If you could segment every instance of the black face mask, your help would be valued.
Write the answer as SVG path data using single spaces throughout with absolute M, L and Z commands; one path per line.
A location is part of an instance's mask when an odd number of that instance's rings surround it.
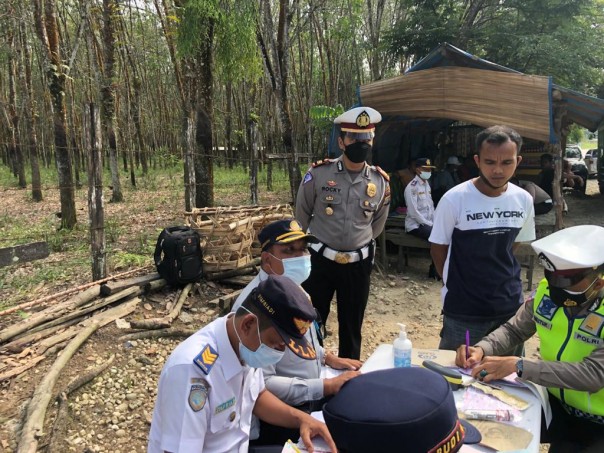
M 588 299 L 587 294 L 598 279 L 595 279 L 593 283 L 584 291 L 581 293 L 576 294 L 570 293 L 564 289 L 549 285 L 549 294 L 551 299 L 554 303 L 560 307 L 567 307 L 565 308 L 574 307 L 578 307 L 593 299 L 593 292 Z
M 353 143 L 346 146 L 344 153 L 349 160 L 354 163 L 360 163 L 365 161 L 369 152 L 371 151 L 372 147 L 369 143 L 365 142 L 357 142 L 359 141 Z

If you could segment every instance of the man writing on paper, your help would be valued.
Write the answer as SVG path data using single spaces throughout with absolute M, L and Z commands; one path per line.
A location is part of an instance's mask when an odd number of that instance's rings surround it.
M 513 318 L 469 349 L 470 355 L 466 360 L 466 348 L 464 344 L 457 349 L 456 365 L 466 368 L 473 367 L 472 375 L 487 382 L 504 377 L 514 372 L 521 378 L 547 387 L 552 411 L 552 422 L 547 429 L 542 425 L 541 441 L 551 443 L 550 452 L 604 452 L 604 228 L 600 226 L 584 225 L 563 229 L 531 244 L 545 269 L 545 278 L 540 283 L 533 298 L 526 301 Z M 496 356 L 530 338 L 535 332 L 539 335 L 542 360 L 512 356 L 498 357 Z
M 299 428 L 301 437 L 309 451 L 313 451 L 311 437 L 321 435 L 335 452 L 335 446 L 325 425 L 303 412 L 286 405 L 265 388 L 261 368 L 279 361 L 287 347 L 297 353 L 311 349 L 304 335 L 315 319 L 315 311 L 306 293 L 288 277 L 270 275 L 252 291 L 237 311 L 215 320 L 181 343 L 168 358 L 161 373 L 149 438 L 148 453 L 173 452 L 232 452 L 247 453 L 252 414 L 265 421 L 290 428 Z
M 353 359 L 341 358 L 325 350 L 319 343 L 317 321 L 305 333 L 306 342 L 310 344 L 315 352 L 313 357 L 302 358 L 287 347 L 283 356 L 277 363 L 262 368 L 266 388 L 285 403 L 308 413 L 320 410 L 327 399 L 338 392 L 344 383 L 358 375 L 362 362 Z M 307 279 L 311 269 L 310 255 L 307 248 L 309 243 L 317 243 L 316 238 L 312 235 L 305 233 L 295 219 L 289 218 L 272 222 L 263 227 L 257 235 L 261 246 L 261 268 L 259 273 L 245 288 L 235 302 L 232 311 L 237 312 L 241 305 L 252 291 L 270 275 L 283 275 L 299 285 Z M 254 420 L 250 433 L 251 445 L 283 444 L 289 439 L 298 439 L 297 430 L 285 428 L 261 421 L 259 426 Z M 338 376 L 330 378 L 321 378 L 321 368 L 323 364 L 335 369 L 348 370 Z

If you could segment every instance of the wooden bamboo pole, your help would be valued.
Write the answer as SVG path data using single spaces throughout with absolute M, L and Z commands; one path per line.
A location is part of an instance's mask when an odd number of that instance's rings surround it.
M 148 265 L 102 279 L 85 284 L 51 295 L 29 302 L 25 303 L 0 311 L 0 316 L 6 315 L 22 309 L 31 307 L 47 301 L 54 300 L 91 287 L 115 279 L 125 277 L 153 266 L 154 265 Z
M 0 332 L 0 344 L 18 335 L 46 322 L 54 316 L 60 316 L 64 311 L 69 310 L 88 302 L 96 297 L 100 294 L 100 286 L 93 286 L 80 293 L 68 300 L 40 312 L 35 313 L 18 323 L 10 326 Z
M 38 438 L 42 435 L 43 426 L 46 413 L 47 407 L 52 398 L 54 387 L 58 379 L 60 373 L 77 350 L 99 327 L 99 323 L 91 323 L 88 327 L 82 330 L 66 347 L 37 387 L 31 400 L 28 406 L 26 421 L 22 431 L 17 453 L 37 453 Z

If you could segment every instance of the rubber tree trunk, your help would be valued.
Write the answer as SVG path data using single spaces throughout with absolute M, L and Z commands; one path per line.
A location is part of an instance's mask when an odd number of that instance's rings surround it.
M 119 6 L 115 0 L 103 0 L 103 19 L 104 25 L 103 32 L 105 75 L 101 91 L 102 103 L 102 121 L 106 132 L 106 136 L 109 143 L 109 161 L 112 183 L 112 202 L 119 202 L 123 201 L 123 195 L 119 175 L 118 156 L 118 142 L 115 130 L 115 41 L 115 17 L 119 12 Z
M 100 115 L 97 108 L 92 104 L 89 105 L 85 122 L 86 127 L 85 136 L 88 137 L 87 144 L 88 156 L 88 205 L 90 228 L 91 251 L 92 263 L 92 277 L 93 281 L 100 280 L 106 277 L 107 272 L 106 257 L 106 245 L 104 221 L 103 178 L 101 133 Z
M 66 112 L 65 105 L 66 79 L 63 69 L 63 62 L 60 51 L 61 47 L 55 4 L 55 0 L 47 0 L 43 3 L 39 0 L 33 0 L 34 8 L 35 28 L 45 53 L 47 73 L 52 110 L 55 151 L 55 159 L 57 168 L 60 191 L 61 217 L 61 227 L 67 229 L 73 228 L 77 222 L 75 204 L 75 194 L 73 182 L 71 157 L 68 149 Z
M 183 137 L 184 159 L 185 201 L 185 207 L 186 211 L 191 211 L 194 206 L 195 208 L 196 192 L 196 182 L 195 159 L 196 144 L 195 140 L 196 132 L 196 124 L 195 111 L 191 110 L 185 114 L 183 125 Z

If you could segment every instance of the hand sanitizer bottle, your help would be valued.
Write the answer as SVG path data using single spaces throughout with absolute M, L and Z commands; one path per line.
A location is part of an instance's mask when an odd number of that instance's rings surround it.
M 395 339 L 393 344 L 394 358 L 394 368 L 405 367 L 411 367 L 412 343 L 407 337 L 406 328 L 406 324 L 396 323 L 400 328 L 399 337 Z

